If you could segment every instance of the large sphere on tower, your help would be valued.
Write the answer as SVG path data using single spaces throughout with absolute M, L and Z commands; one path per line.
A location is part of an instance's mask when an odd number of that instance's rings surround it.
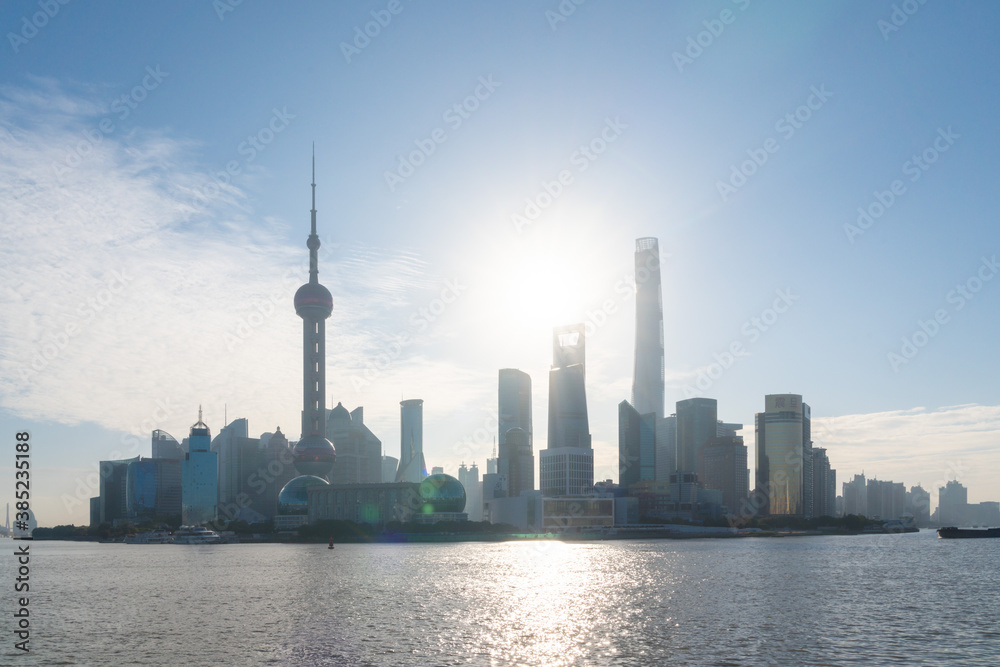
M 296 444 L 293 450 L 293 459 L 296 470 L 303 475 L 325 476 L 329 474 L 336 458 L 336 452 L 332 443 L 324 437 L 317 435 L 306 435 Z
M 326 287 L 318 283 L 306 283 L 299 288 L 294 297 L 295 312 L 302 318 L 325 319 L 329 317 L 333 309 L 333 302 L 332 295 Z

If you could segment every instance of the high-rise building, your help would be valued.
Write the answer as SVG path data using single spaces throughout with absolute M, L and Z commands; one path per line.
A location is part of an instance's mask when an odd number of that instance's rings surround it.
M 655 481 L 656 473 L 656 413 L 641 414 L 627 401 L 622 401 L 619 405 L 619 485 L 626 489 L 638 483 Z
M 327 437 L 334 445 L 337 455 L 330 476 L 330 483 L 335 484 L 351 484 L 380 483 L 382 479 L 382 443 L 368 428 L 363 421 L 363 407 L 359 407 L 350 412 L 340 403 L 327 414 Z
M 141 459 L 129 463 L 126 472 L 126 513 L 128 518 L 136 521 L 149 520 L 159 520 L 177 523 L 182 517 L 182 462 L 174 459 Z
M 501 446 L 505 441 L 505 433 L 512 428 L 520 428 L 527 435 L 529 447 L 533 447 L 532 405 L 531 384 L 530 376 L 525 372 L 515 369 L 500 369 L 498 376 L 498 442 Z
M 718 436 L 711 439 L 699 448 L 698 452 L 700 473 L 699 480 L 704 488 L 721 492 L 723 505 L 728 509 L 730 515 L 741 515 L 745 513 L 749 490 L 747 471 L 747 451 L 742 436 Z
M 715 399 L 697 397 L 676 402 L 676 471 L 686 473 L 698 473 L 698 449 L 717 435 L 718 426 L 717 413 L 717 403 Z
M 534 460 L 528 434 L 519 427 L 513 427 L 506 432 L 504 441 L 499 446 L 498 469 L 499 474 L 507 479 L 507 492 L 509 497 L 518 497 L 525 491 L 534 491 Z
M 263 433 L 259 439 L 261 449 L 258 467 L 247 478 L 251 509 L 268 519 L 272 519 L 277 515 L 279 495 L 281 491 L 297 474 L 294 465 L 293 449 L 284 433 L 278 427 L 274 433 Z
M 382 483 L 394 483 L 398 466 L 398 459 L 394 457 L 383 455 L 381 460 L 382 462 Z
M 938 506 L 938 521 L 941 526 L 960 526 L 967 523 L 966 518 L 968 507 L 968 489 L 956 480 L 947 482 L 946 487 L 939 487 Z
M 765 395 L 765 412 L 756 414 L 757 487 L 766 498 L 766 506 L 760 509 L 773 516 L 805 516 L 806 506 L 804 475 L 804 456 L 810 442 L 810 410 L 808 405 L 802 402 L 801 395 L 791 394 Z
M 215 520 L 217 516 L 218 496 L 218 458 L 215 452 L 210 451 L 211 434 L 208 426 L 203 422 L 201 408 L 199 408 L 198 421 L 190 428 L 189 449 L 182 464 L 181 478 L 182 484 L 182 523 L 190 525 L 199 525 Z
M 901 518 L 905 511 L 905 486 L 901 483 L 870 479 L 867 482 L 867 517 L 887 520 Z
M 663 316 L 658 241 L 655 237 L 637 238 L 635 251 L 636 315 L 634 370 L 632 404 L 640 414 L 654 413 L 658 419 L 664 417 L 664 355 Z
M 656 481 L 669 484 L 670 476 L 676 472 L 676 451 L 677 443 L 676 414 L 671 414 L 670 416 L 656 419 L 655 440 Z
M 238 504 L 242 494 L 247 494 L 250 490 L 248 486 L 248 477 L 260 468 L 259 454 L 260 446 L 259 438 L 249 438 L 247 418 L 239 418 L 230 422 L 212 439 L 211 450 L 217 454 L 219 474 L 219 496 L 218 501 L 220 507 L 231 507 Z M 227 516 L 223 513 L 225 519 L 236 517 Z
M 325 321 L 333 311 L 333 300 L 330 291 L 318 281 L 318 250 L 322 244 L 318 236 L 315 200 L 315 157 L 313 154 L 312 169 L 312 184 L 311 231 L 306 244 L 310 254 L 309 282 L 299 287 L 294 297 L 294 304 L 297 315 L 303 320 L 303 389 L 302 436 L 293 449 L 294 467 L 301 474 L 287 483 L 281 490 L 278 500 L 278 515 L 275 525 L 281 528 L 294 528 L 307 521 L 308 498 L 307 490 L 309 486 L 329 483 L 327 479 L 336 459 L 336 452 L 331 442 L 326 438 L 325 359 Z
M 99 523 L 112 523 L 127 519 L 127 472 L 129 464 L 140 461 L 140 456 L 131 459 L 123 460 L 99 461 Z
M 154 430 L 152 433 L 152 458 L 157 459 L 164 459 L 183 460 L 185 451 L 177 440 L 167 432 L 160 430 Z
M 423 451 L 422 436 L 422 399 L 409 399 L 400 402 L 401 412 L 401 454 L 396 478 L 396 482 L 422 482 L 428 475 Z
M 498 435 L 499 451 L 496 470 L 502 475 L 507 477 L 508 493 L 511 497 L 517 497 L 524 491 L 534 490 L 534 464 L 532 426 L 531 381 L 529 375 L 517 369 L 500 369 L 498 381 Z M 514 429 L 518 429 L 512 442 L 508 435 Z
M 478 466 L 474 463 L 468 468 L 463 462 L 459 469 L 458 479 L 466 491 L 467 497 L 466 509 L 470 521 L 483 521 L 483 503 L 482 499 L 483 495 Z
M 553 342 L 553 364 L 549 378 L 548 440 L 546 449 L 540 452 L 540 487 L 543 495 L 581 495 L 593 491 L 593 453 L 587 408 L 585 385 L 585 325 L 577 324 L 555 328 Z
M 836 470 L 832 469 L 825 448 L 810 448 L 812 481 L 812 498 L 811 517 L 836 516 Z
M 553 366 L 550 371 L 549 392 L 548 449 L 563 447 L 591 448 L 591 440 L 585 390 L 585 324 L 578 324 L 555 328 L 553 340 Z
M 867 485 L 865 475 L 855 475 L 852 481 L 843 483 L 843 490 L 842 494 L 843 500 L 843 516 L 853 515 L 864 516 L 868 516 L 867 499 Z

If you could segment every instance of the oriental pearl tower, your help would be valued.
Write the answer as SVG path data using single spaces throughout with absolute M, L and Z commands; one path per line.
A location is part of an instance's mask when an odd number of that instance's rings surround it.
M 280 515 L 305 515 L 307 511 L 307 488 L 312 485 L 329 483 L 326 478 L 332 470 L 336 455 L 334 445 L 326 438 L 325 385 L 325 320 L 331 315 L 333 308 L 332 294 L 318 280 L 318 253 L 321 243 L 316 231 L 315 185 L 315 155 L 313 151 L 312 168 L 312 192 L 311 231 L 306 244 L 310 252 L 309 282 L 299 288 L 294 297 L 295 311 L 303 319 L 303 401 L 301 438 L 293 450 L 294 466 L 301 475 L 288 482 L 279 494 L 278 509 Z

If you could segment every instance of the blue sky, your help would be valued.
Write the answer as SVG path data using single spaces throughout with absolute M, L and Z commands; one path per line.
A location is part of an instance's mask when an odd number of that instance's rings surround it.
M 300 323 L 290 303 L 306 274 L 311 144 L 316 142 L 321 280 L 334 294 L 335 310 L 328 324 L 328 398 L 364 412 L 389 455 L 398 455 L 400 397 L 425 399 L 425 459 L 453 473 L 462 461 L 483 466 L 492 446 L 498 368 L 519 367 L 533 377 L 535 449 L 543 449 L 551 327 L 588 320 L 588 395 L 598 478 L 617 478 L 617 402 L 630 396 L 633 349 L 632 254 L 636 237 L 659 237 L 663 268 L 668 406 L 690 394 L 718 398 L 720 419 L 743 422 L 752 460 L 753 418 L 768 393 L 800 393 L 813 409 L 815 443 L 826 448 L 841 481 L 863 472 L 931 490 L 955 477 L 969 486 L 971 501 L 995 500 L 1000 424 L 998 368 L 998 203 L 998 8 L 991 3 L 791 2 L 618 3 L 604 2 L 273 3 L 183 3 L 3 3 L 0 73 L 0 434 L 32 429 L 36 512 L 42 525 L 88 521 L 84 497 L 96 494 L 95 462 L 119 455 L 149 454 L 150 427 L 184 436 L 201 403 L 214 433 L 228 417 L 248 417 L 253 435 L 281 428 L 297 438 L 301 400 Z M 735 342 L 746 355 L 725 357 Z

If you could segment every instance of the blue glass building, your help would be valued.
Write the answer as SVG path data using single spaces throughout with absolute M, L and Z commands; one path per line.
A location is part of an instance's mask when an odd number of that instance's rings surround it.
M 218 488 L 218 461 L 216 452 L 209 451 L 211 437 L 209 428 L 202 420 L 200 407 L 198 422 L 191 427 L 189 439 L 189 449 L 182 464 L 182 523 L 189 525 L 199 525 L 215 520 L 217 516 Z

